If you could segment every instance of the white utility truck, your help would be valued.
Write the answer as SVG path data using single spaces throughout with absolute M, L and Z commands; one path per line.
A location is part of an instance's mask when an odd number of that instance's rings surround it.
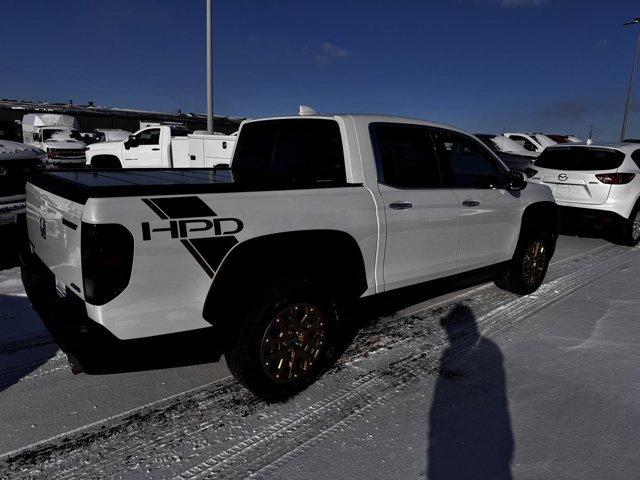
M 84 164 L 86 146 L 79 131 L 76 119 L 72 116 L 62 114 L 44 113 L 25 114 L 22 121 L 23 142 L 43 150 L 47 153 L 47 163 L 69 166 Z
M 219 165 L 229 165 L 237 137 L 233 136 L 189 134 L 185 128 L 172 125 L 159 125 L 144 128 L 133 134 L 126 141 L 97 143 L 89 146 L 86 152 L 86 164 L 95 168 L 192 168 L 213 167 Z
M 73 364 L 88 371 L 99 370 L 95 365 L 120 361 L 116 346 L 189 332 L 206 339 L 205 350 L 224 354 L 231 372 L 248 388 L 267 399 L 281 399 L 303 389 L 319 376 L 335 356 L 343 311 L 340 307 L 359 298 L 462 273 L 489 272 L 499 286 L 519 294 L 531 294 L 542 284 L 558 235 L 558 210 L 548 186 L 527 183 L 522 173 L 510 170 L 478 139 L 455 128 L 402 117 L 342 114 L 331 116 L 319 115 L 244 121 L 230 169 L 79 170 L 40 173 L 27 184 L 28 251 L 23 254 L 22 276 L 29 298 Z

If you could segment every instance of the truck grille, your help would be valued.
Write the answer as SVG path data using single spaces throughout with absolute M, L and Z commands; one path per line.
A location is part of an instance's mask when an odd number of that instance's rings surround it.
M 20 160 L 0 161 L 0 197 L 14 195 L 20 195 L 25 193 L 26 176 L 28 172 L 38 167 L 41 163 L 39 159 L 30 159 L 26 160 Z
M 58 149 L 50 148 L 48 151 L 48 155 L 50 159 L 70 159 L 85 158 L 85 149 Z

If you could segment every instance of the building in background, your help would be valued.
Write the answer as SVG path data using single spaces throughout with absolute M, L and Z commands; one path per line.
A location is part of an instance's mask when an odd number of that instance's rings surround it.
M 207 114 L 191 113 L 169 113 L 109 107 L 95 106 L 92 101 L 85 105 L 78 105 L 71 103 L 55 103 L 31 101 L 1 99 L 0 104 L 0 124 L 11 125 L 21 121 L 24 115 L 30 113 L 57 113 L 71 115 L 77 119 L 80 132 L 91 132 L 97 129 L 120 129 L 134 132 L 140 128 L 141 122 L 164 123 L 181 123 L 191 132 L 198 130 L 207 130 Z M 215 116 L 214 121 L 214 131 L 224 134 L 230 134 L 238 130 L 242 118 Z

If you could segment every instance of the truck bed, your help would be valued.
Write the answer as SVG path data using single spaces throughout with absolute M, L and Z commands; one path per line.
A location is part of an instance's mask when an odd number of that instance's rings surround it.
M 41 172 L 33 174 L 28 181 L 33 184 L 61 197 L 83 204 L 90 198 L 95 198 L 194 193 L 207 193 L 264 190 L 264 185 L 240 186 L 234 179 L 230 169 L 160 169 L 88 170 L 84 169 Z

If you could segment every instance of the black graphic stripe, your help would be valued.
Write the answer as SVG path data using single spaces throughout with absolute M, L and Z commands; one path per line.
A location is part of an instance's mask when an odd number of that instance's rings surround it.
M 217 216 L 215 212 L 200 198 L 196 196 L 186 196 L 182 197 L 162 197 L 150 199 L 157 207 L 171 219 L 210 217 Z
M 182 239 L 181 241 L 186 248 L 189 252 L 196 260 L 205 271 L 210 278 L 213 278 L 214 272 L 197 250 L 194 247 L 189 240 Z
M 168 217 L 154 202 L 149 199 L 142 199 L 143 202 L 148 206 L 162 219 L 167 219 Z
M 215 237 L 197 238 L 191 239 L 191 243 L 196 250 L 213 270 L 214 272 L 217 271 L 222 261 L 226 255 L 239 241 L 233 236 L 223 236 L 221 237 Z
M 62 218 L 62 224 L 73 230 L 76 230 L 78 226 L 78 225 L 64 218 Z

